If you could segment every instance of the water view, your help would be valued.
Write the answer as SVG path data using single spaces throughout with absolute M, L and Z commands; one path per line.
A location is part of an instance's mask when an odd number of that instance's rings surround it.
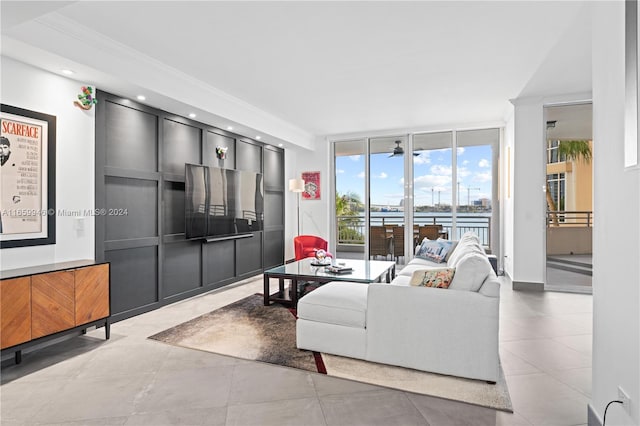
M 337 144 L 335 161 L 336 173 L 336 213 L 339 244 L 364 244 L 366 206 L 364 202 L 365 188 L 369 187 L 369 226 L 403 225 L 405 207 L 414 210 L 414 228 L 424 225 L 442 225 L 442 234 L 456 240 L 465 232 L 472 231 L 478 234 L 483 244 L 489 246 L 492 205 L 492 145 L 479 143 L 481 135 L 476 131 L 472 140 L 470 132 L 458 132 L 458 146 L 455 150 L 450 147 L 453 141 L 451 132 L 414 135 L 413 152 L 404 154 L 406 138 L 372 138 L 369 142 L 370 146 L 368 183 L 365 179 L 366 156 L 358 153 L 364 151 L 364 145 L 351 141 Z M 405 198 L 405 155 L 412 155 L 413 175 L 413 192 L 411 198 Z M 455 202 L 456 228 L 454 231 L 452 206 Z M 414 204 L 404 206 L 405 202 Z

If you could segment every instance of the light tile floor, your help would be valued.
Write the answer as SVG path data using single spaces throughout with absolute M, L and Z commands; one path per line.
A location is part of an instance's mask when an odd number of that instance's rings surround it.
M 506 285 L 502 285 L 500 347 L 501 357 L 515 412 L 511 414 L 480 407 L 328 377 L 318 374 L 171 346 L 147 339 L 150 335 L 262 290 L 260 280 L 199 296 L 114 324 L 111 340 L 105 341 L 102 329 L 24 355 L 22 365 L 3 362 L 0 392 L 0 417 L 3 425 L 46 424 L 93 425 L 431 425 L 581 425 L 587 423 L 587 406 L 591 391 L 591 336 L 592 296 L 583 294 L 515 292 Z

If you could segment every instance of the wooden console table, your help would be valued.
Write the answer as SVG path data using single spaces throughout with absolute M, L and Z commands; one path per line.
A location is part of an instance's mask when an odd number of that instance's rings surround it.
M 0 351 L 15 351 L 15 363 L 21 363 L 23 349 L 74 331 L 86 333 L 86 329 L 91 326 L 105 326 L 105 339 L 110 338 L 110 263 L 99 263 L 89 260 L 80 260 L 4 271 L 0 271 Z

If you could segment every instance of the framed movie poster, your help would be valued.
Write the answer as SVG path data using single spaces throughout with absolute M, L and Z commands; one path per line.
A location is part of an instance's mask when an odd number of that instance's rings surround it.
M 301 193 L 304 200 L 319 200 L 321 195 L 320 172 L 316 171 L 314 172 L 302 172 L 302 178 L 305 183 L 305 191 Z
M 56 117 L 46 114 L 2 104 L 0 119 L 0 248 L 7 248 L 51 244 L 55 244 L 55 168 L 56 146 Z

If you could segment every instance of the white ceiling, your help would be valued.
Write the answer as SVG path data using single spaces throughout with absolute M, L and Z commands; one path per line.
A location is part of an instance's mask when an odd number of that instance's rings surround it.
M 223 2 L 97 2 L 2 2 L 2 54 L 58 73 L 61 68 L 76 67 L 77 78 L 130 98 L 143 90 L 149 104 L 181 114 L 193 109 L 203 121 L 222 126 L 225 119 L 241 127 L 303 146 L 320 135 L 427 127 L 455 123 L 497 122 L 503 120 L 509 99 L 549 92 L 571 93 L 591 90 L 590 25 L 586 22 L 588 3 L 576 1 L 562 2 Z
M 555 140 L 590 140 L 593 138 L 592 125 L 592 103 L 585 104 L 567 105 L 546 107 L 545 110 L 547 123 L 554 121 L 554 126 L 547 126 L 547 138 Z

